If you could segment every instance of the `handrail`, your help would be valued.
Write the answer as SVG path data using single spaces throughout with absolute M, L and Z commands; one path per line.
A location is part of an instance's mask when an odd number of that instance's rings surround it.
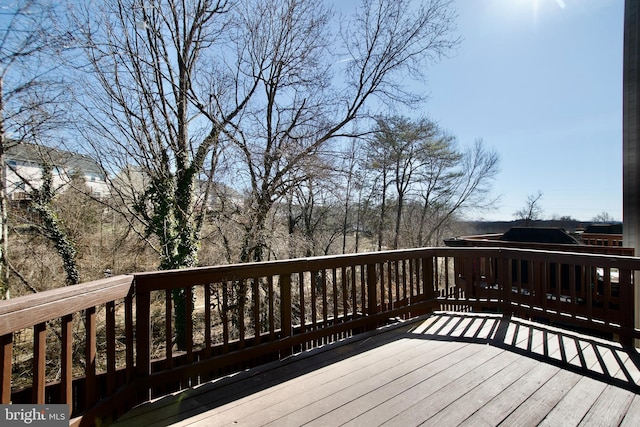
M 0 324 L 0 335 L 8 334 L 54 318 L 59 318 L 110 301 L 126 297 L 130 290 L 133 282 L 133 276 L 127 275 L 122 275 L 62 288 L 48 290 L 26 297 L 16 298 L 4 301 L 0 305 L 0 315 L 3 320 Z
M 640 270 L 640 258 L 619 256 L 494 247 L 419 248 L 415 249 L 286 260 L 134 274 L 109 278 L 0 302 L 0 360 L 2 403 L 69 403 L 74 426 L 107 423 L 137 403 L 236 371 L 370 330 L 395 318 L 407 318 L 437 310 L 490 310 L 570 325 L 617 336 L 623 343 L 640 336 L 634 325 L 633 271 Z M 175 342 L 175 294 L 179 290 L 187 300 L 184 327 L 186 341 L 182 347 Z M 50 378 L 46 372 L 48 347 L 60 345 L 60 378 Z M 17 369 L 29 361 L 33 375 L 21 386 Z

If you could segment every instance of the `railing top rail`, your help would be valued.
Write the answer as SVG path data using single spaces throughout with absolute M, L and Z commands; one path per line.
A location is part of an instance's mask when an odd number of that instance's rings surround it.
M 167 289 L 167 287 L 177 287 L 176 279 L 188 280 L 179 284 L 180 287 L 191 284 L 207 283 L 213 281 L 234 280 L 308 271 L 384 262 L 384 261 L 435 256 L 451 256 L 455 253 L 446 248 L 433 247 L 431 248 L 420 248 L 351 254 L 332 255 L 306 258 L 299 258 L 251 263 L 223 265 L 164 271 L 159 274 L 155 272 L 146 272 L 134 274 L 136 285 L 146 291 L 154 289 Z
M 640 270 L 640 257 L 619 255 L 599 254 L 586 253 L 582 252 L 560 251 L 529 249 L 505 248 L 493 248 L 499 250 L 502 256 L 518 258 L 525 258 L 533 260 L 549 260 L 554 262 L 570 264 L 581 264 L 602 267 L 622 268 L 632 270 Z
M 522 249 L 507 247 L 426 247 L 419 248 L 363 253 L 268 261 L 253 263 L 224 265 L 187 269 L 140 273 L 135 274 L 136 286 L 145 291 L 176 288 L 185 286 L 219 281 L 248 279 L 252 278 L 319 270 L 413 258 L 466 256 L 507 257 L 593 266 L 640 270 L 640 258 L 631 256 L 596 254 L 577 252 L 536 249 Z
M 121 275 L 76 285 L 44 291 L 36 294 L 19 297 L 10 300 L 0 301 L 0 315 L 3 320 L 0 324 L 0 336 L 7 334 L 53 319 L 69 315 L 88 308 L 124 297 L 132 290 L 133 276 L 129 275 Z

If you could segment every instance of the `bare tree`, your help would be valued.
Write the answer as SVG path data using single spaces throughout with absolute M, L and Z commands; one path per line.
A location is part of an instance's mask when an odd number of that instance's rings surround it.
M 483 140 L 479 139 L 471 146 L 458 153 L 451 146 L 454 140 L 446 136 L 438 142 L 445 142 L 445 148 L 442 154 L 445 164 L 459 155 L 459 159 L 453 169 L 445 170 L 439 180 L 433 181 L 426 186 L 438 190 L 429 199 L 423 191 L 422 196 L 424 201 L 422 219 L 425 220 L 424 210 L 425 206 L 430 213 L 429 221 L 430 229 L 423 241 L 417 242 L 420 246 L 440 241 L 439 237 L 434 241 L 433 236 L 439 233 L 442 227 L 458 215 L 472 211 L 493 209 L 499 200 L 499 196 L 491 196 L 492 184 L 500 169 L 500 157 L 496 151 L 486 146 Z
M 57 108 L 61 101 L 60 75 L 55 73 L 58 66 L 52 59 L 66 46 L 66 35 L 57 32 L 55 26 L 55 9 L 50 3 L 31 0 L 17 0 L 4 5 L 1 11 L 0 30 L 0 299 L 8 297 L 8 206 L 5 173 L 5 154 L 8 149 L 25 141 L 33 141 L 37 136 L 42 136 L 58 124 L 61 110 Z
M 352 19 L 342 27 L 339 41 L 332 37 L 332 14 L 321 3 L 305 0 L 278 2 L 258 0 L 246 3 L 240 15 L 248 31 L 242 44 L 247 47 L 246 60 L 260 65 L 264 71 L 258 91 L 249 111 L 241 117 L 234 140 L 242 159 L 239 174 L 246 174 L 249 187 L 250 201 L 240 261 L 263 260 L 266 243 L 264 237 L 265 218 L 275 202 L 303 179 L 311 161 L 329 147 L 332 140 L 355 133 L 349 125 L 368 116 L 367 106 L 374 98 L 390 104 L 398 102 L 411 103 L 420 99 L 405 91 L 397 82 L 408 76 L 422 77 L 427 64 L 452 48 L 458 42 L 452 35 L 454 14 L 448 9 L 449 1 L 432 0 L 418 6 L 406 0 L 365 0 Z M 332 50 L 340 41 L 345 54 Z
M 31 206 L 40 216 L 42 222 L 41 233 L 49 239 L 54 245 L 58 254 L 61 257 L 66 275 L 66 285 L 74 285 L 80 283 L 80 275 L 77 263 L 77 251 L 75 243 L 66 231 L 63 223 L 53 208 L 53 200 L 56 194 L 56 189 L 53 184 L 53 166 L 49 163 L 43 163 L 42 168 L 42 185 L 38 188 L 33 188 L 31 192 L 32 197 Z
M 393 248 L 400 247 L 402 224 L 406 225 L 408 237 L 405 244 L 421 246 L 433 243 L 433 237 L 457 215 L 465 211 L 490 208 L 496 200 L 488 196 L 492 181 L 499 170 L 499 157 L 495 151 L 486 148 L 481 139 L 464 152 L 456 149 L 456 140 L 439 129 L 435 123 L 425 118 L 414 120 L 403 117 L 385 117 L 378 120 L 375 142 L 368 147 L 374 151 L 368 155 L 378 160 L 370 166 L 386 164 L 385 168 L 377 167 L 378 178 L 383 184 L 383 196 L 385 182 L 391 183 L 395 190 L 395 225 L 393 231 Z M 412 208 L 409 217 L 404 221 L 405 204 Z
M 525 226 L 529 226 L 535 221 L 540 220 L 542 216 L 543 210 L 540 204 L 543 194 L 540 190 L 536 194 L 532 194 L 527 197 L 526 205 L 519 210 L 514 213 L 515 219 L 521 220 Z
M 614 219 L 608 212 L 604 211 L 603 212 L 595 216 L 592 220 L 593 222 L 598 223 L 610 223 L 614 222 Z
M 341 234 L 339 198 L 335 195 L 337 183 L 328 176 L 325 170 L 325 174 L 317 174 L 300 183 L 288 196 L 289 228 L 290 237 L 296 240 L 298 246 L 303 246 L 303 252 L 290 251 L 290 257 L 326 255 L 330 253 L 332 245 Z
M 132 223 L 138 233 L 159 253 L 161 270 L 196 266 L 201 231 L 224 145 L 224 133 L 228 125 L 250 99 L 260 77 L 261 69 L 243 72 L 237 63 L 230 60 L 225 47 L 235 31 L 229 15 L 230 2 L 226 0 L 178 1 L 111 0 L 103 3 L 97 12 L 95 3 L 83 11 L 77 11 L 75 18 L 80 28 L 89 64 L 83 86 L 91 90 L 77 95 L 84 108 L 86 119 L 81 130 L 102 162 L 106 172 L 120 171 L 113 183 L 113 190 L 121 202 L 116 206 Z M 183 291 L 175 291 L 178 347 L 184 344 L 182 322 L 185 306 Z
M 355 247 L 358 248 L 359 218 L 359 203 L 355 203 L 357 211 L 355 220 L 352 214 L 353 209 L 352 204 L 353 193 L 357 192 L 360 196 L 362 187 L 362 176 L 358 167 L 361 163 L 360 154 L 357 144 L 361 141 L 352 137 L 351 142 L 345 152 L 342 161 L 341 172 L 345 177 L 343 198 L 344 200 L 344 208 L 342 224 L 342 254 L 347 253 L 347 234 L 355 227 L 356 239 Z
M 76 96 L 85 111 L 81 132 L 91 142 L 107 173 L 120 172 L 114 186 L 122 211 L 139 233 L 159 253 L 161 269 L 196 266 L 202 226 L 212 190 L 224 180 L 218 173 L 223 164 L 227 168 L 229 180 L 236 188 L 246 186 L 248 198 L 242 220 L 243 235 L 238 257 L 242 261 L 264 259 L 266 223 L 274 204 L 308 176 L 314 162 L 332 140 L 346 133 L 348 124 L 367 116 L 366 104 L 374 97 L 388 103 L 417 101 L 396 83 L 403 76 L 422 77 L 426 65 L 458 43 L 452 35 L 454 15 L 448 7 L 450 0 L 430 0 L 420 7 L 407 0 L 365 0 L 356 18 L 341 31 L 344 52 L 332 52 L 336 44 L 330 11 L 321 3 L 309 0 L 268 1 L 184 0 L 150 2 L 143 0 L 111 0 L 76 11 L 75 17 L 89 62 L 80 88 L 89 88 Z M 333 73 L 343 74 L 339 84 Z
M 402 117 L 381 117 L 377 119 L 376 136 L 376 145 L 380 146 L 389 160 L 395 189 L 396 203 L 396 213 L 393 243 L 393 248 L 398 249 L 402 219 L 405 202 L 410 192 L 418 182 L 418 176 L 431 158 L 431 146 L 438 131 L 437 126 L 429 120 L 424 118 L 415 121 Z

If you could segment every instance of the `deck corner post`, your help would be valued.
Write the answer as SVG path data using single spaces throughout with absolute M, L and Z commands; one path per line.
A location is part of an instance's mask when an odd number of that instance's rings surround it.
M 632 276 L 636 273 L 626 269 L 619 269 L 619 293 L 621 305 L 621 328 L 620 343 L 624 345 L 634 345 L 635 317 L 636 317 L 635 308 L 635 291 Z

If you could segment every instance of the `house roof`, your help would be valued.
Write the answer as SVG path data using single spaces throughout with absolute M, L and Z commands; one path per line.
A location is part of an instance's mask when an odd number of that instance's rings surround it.
M 55 148 L 32 144 L 23 143 L 9 147 L 5 152 L 6 160 L 10 160 L 19 161 L 41 165 L 45 162 L 49 162 L 53 166 L 63 167 L 68 170 L 81 171 L 85 173 L 93 173 L 102 175 L 103 171 L 95 160 L 88 156 Z
M 585 228 L 584 233 L 605 234 L 623 234 L 623 225 L 620 223 L 613 224 L 591 224 Z
M 580 244 L 577 240 L 560 228 L 542 228 L 520 227 L 513 227 L 502 235 L 498 240 L 505 241 L 535 243 L 571 244 Z

